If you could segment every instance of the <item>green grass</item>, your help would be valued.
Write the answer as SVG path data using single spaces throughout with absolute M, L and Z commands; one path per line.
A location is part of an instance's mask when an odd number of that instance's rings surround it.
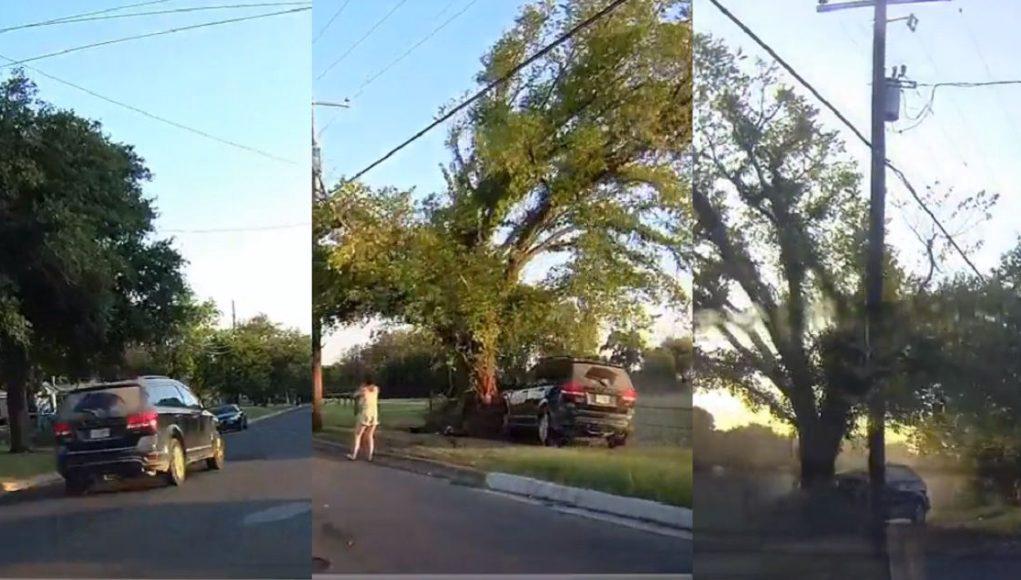
M 405 429 L 415 426 L 421 426 L 424 422 L 426 413 L 428 409 L 428 402 L 423 399 L 389 399 L 379 401 L 380 427 L 384 429 Z M 350 428 L 354 426 L 355 414 L 355 407 L 351 404 L 332 403 L 324 406 L 323 413 L 324 425 L 328 427 L 341 428 Z
M 930 523 L 937 526 L 1006 535 L 1016 535 L 1021 533 L 1021 507 L 1004 505 L 989 505 L 977 507 L 952 509 L 943 509 L 933 512 L 929 519 Z
M 263 407 L 261 406 L 242 406 L 242 408 L 247 415 L 249 419 L 254 419 L 260 417 L 285 409 L 294 407 L 292 405 L 284 404 L 276 404 Z
M 496 471 L 532 477 L 548 481 L 687 507 L 692 505 L 692 454 L 690 449 L 672 445 L 630 446 L 611 450 L 605 447 L 588 447 L 546 448 L 535 445 L 463 438 L 453 439 L 433 434 L 416 435 L 407 432 L 407 428 L 423 425 L 429 402 L 421 399 L 380 400 L 381 430 L 377 436 L 377 444 L 381 449 L 396 450 L 403 454 L 475 468 L 484 471 Z M 321 435 L 348 445 L 354 423 L 354 406 L 334 403 L 325 406 L 323 411 L 324 429 Z
M 12 454 L 5 451 L 0 451 L 0 481 L 6 481 L 22 479 L 33 476 L 55 471 L 56 467 L 54 454 L 53 450 L 42 450 L 29 453 Z
M 415 453 L 448 462 L 477 468 L 486 471 L 494 471 L 526 476 L 571 486 L 593 489 L 615 494 L 642 498 L 685 507 L 692 506 L 692 455 L 690 450 L 676 447 L 642 447 L 611 449 L 595 447 L 548 448 L 520 445 L 507 447 L 477 448 L 472 447 L 415 449 Z

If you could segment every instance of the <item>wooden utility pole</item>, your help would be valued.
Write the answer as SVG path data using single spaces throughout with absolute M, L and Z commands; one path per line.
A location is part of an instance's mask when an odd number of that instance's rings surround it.
M 869 232 L 866 268 L 865 366 L 871 381 L 868 402 L 868 442 L 869 448 L 868 467 L 870 483 L 870 506 L 877 551 L 886 553 L 886 512 L 884 504 L 886 476 L 885 439 L 887 406 L 885 389 L 877 370 L 876 352 L 886 352 L 882 349 L 883 296 L 883 275 L 885 240 L 886 157 L 885 152 L 885 124 L 887 120 L 887 90 L 898 81 L 886 78 L 886 56 L 887 4 L 910 4 L 949 0 L 859 0 L 837 3 L 819 0 L 818 12 L 828 12 L 851 8 L 872 7 L 874 12 L 873 33 L 873 57 L 871 111 L 871 142 Z M 911 18 L 908 23 L 912 30 L 916 20 Z
M 322 321 L 318 314 L 313 295 L 312 332 L 312 361 L 313 403 L 312 426 L 313 432 L 320 432 L 323 425 L 322 416 L 323 394 L 322 359 Z M 315 106 L 322 106 L 348 108 L 347 103 L 335 103 L 312 101 L 312 166 L 311 199 L 313 208 L 327 198 L 327 192 L 322 177 L 321 149 L 318 143 L 315 120 Z M 317 243 L 314 238 L 311 243 Z M 313 226 L 313 237 L 315 230 Z

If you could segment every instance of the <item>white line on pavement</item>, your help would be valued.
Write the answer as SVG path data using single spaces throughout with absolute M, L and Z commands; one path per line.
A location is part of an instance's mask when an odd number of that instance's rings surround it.
M 302 501 L 283 504 L 248 514 L 242 519 L 242 524 L 248 526 L 268 523 L 290 519 L 311 512 L 311 503 L 307 501 Z

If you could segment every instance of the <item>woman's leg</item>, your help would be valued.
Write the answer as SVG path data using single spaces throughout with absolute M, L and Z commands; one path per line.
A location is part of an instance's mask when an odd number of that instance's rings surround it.
M 372 425 L 367 428 L 367 449 L 368 451 L 367 456 L 369 461 L 373 460 L 374 448 L 374 436 L 377 426 L 378 425 Z
M 353 460 L 357 457 L 360 447 L 361 439 L 366 427 L 360 424 L 356 426 L 354 434 L 354 439 L 352 448 L 352 452 L 348 456 L 348 458 Z

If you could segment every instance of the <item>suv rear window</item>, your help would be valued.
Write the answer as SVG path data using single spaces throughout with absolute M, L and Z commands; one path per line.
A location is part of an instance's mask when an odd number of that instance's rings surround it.
M 574 361 L 567 359 L 549 359 L 551 360 L 540 361 L 533 370 L 534 380 L 559 382 L 574 381 L 590 385 L 598 385 L 603 384 L 615 390 L 625 390 L 633 387 L 627 372 L 620 368 L 580 361 Z
M 61 406 L 59 414 L 64 417 L 87 415 L 104 417 L 113 416 L 124 416 L 133 412 L 143 405 L 142 390 L 136 385 L 121 386 L 72 392 L 67 395 Z

